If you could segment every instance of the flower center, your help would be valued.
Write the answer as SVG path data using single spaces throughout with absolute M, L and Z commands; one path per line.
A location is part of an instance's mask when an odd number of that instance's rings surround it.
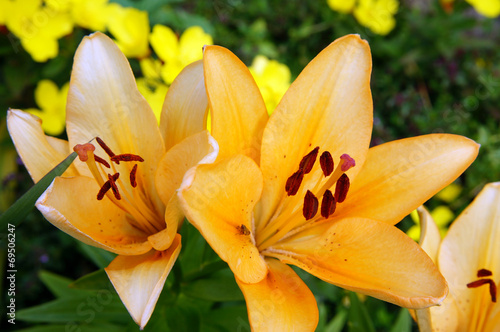
M 355 165 L 355 160 L 347 154 L 340 155 L 340 160 L 336 168 L 330 152 L 324 151 L 319 158 L 320 166 L 324 177 L 319 177 L 313 187 L 308 189 L 303 199 L 302 210 L 293 208 L 284 209 L 284 207 L 292 197 L 296 195 L 302 184 L 304 177 L 311 172 L 317 159 L 320 147 L 316 147 L 301 159 L 298 170 L 289 177 L 285 186 L 286 197 L 281 202 L 274 215 L 258 235 L 257 241 L 259 250 L 263 250 L 277 242 L 286 236 L 290 236 L 299 230 L 318 221 L 327 219 L 335 212 L 337 203 L 342 203 L 346 199 L 350 184 L 349 177 L 344 173 Z M 320 206 L 318 197 L 322 197 Z M 329 189 L 335 187 L 334 193 Z M 325 177 L 327 180 L 323 181 Z
M 154 208 L 152 208 L 147 199 L 137 188 L 138 184 L 138 179 L 142 179 L 140 173 L 138 174 L 138 163 L 145 160 L 138 155 L 130 154 L 115 154 L 99 137 L 95 137 L 97 142 L 109 157 L 109 161 L 94 154 L 95 147 L 92 143 L 78 144 L 72 149 L 78 154 L 80 160 L 86 163 L 93 176 L 100 187 L 96 197 L 99 201 L 106 197 L 129 216 L 127 219 L 131 225 L 147 233 L 152 234 L 156 233 L 166 227 L 161 222 L 162 218 L 158 218 Z M 129 171 L 128 180 L 124 180 L 116 169 L 116 165 L 120 165 L 120 162 L 129 163 L 134 163 L 132 168 L 122 165 L 120 169 Z
M 492 302 L 496 303 L 497 297 L 497 287 L 495 284 L 494 280 L 490 278 L 484 278 L 487 277 L 492 276 L 492 272 L 490 270 L 484 269 L 480 269 L 477 273 L 478 280 L 468 283 L 467 286 L 469 288 L 476 288 L 486 284 L 489 284 L 489 290 Z

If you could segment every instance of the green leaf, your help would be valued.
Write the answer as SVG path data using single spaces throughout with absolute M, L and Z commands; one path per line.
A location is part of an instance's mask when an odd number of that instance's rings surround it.
M 91 290 L 98 291 L 104 289 L 112 289 L 112 286 L 106 273 L 104 269 L 100 269 L 100 270 L 93 272 L 82 277 L 71 283 L 69 287 L 80 290 Z
M 324 330 L 324 332 L 341 332 L 343 329 L 346 323 L 348 315 L 348 311 L 341 309 L 343 310 L 339 310 L 339 311 L 335 316 L 326 326 Z
M 85 291 L 72 289 L 68 286 L 74 281 L 70 279 L 47 271 L 41 271 L 39 275 L 40 279 L 44 284 L 51 292 L 55 296 L 59 298 L 67 298 L 75 296 L 83 296 L 88 294 Z
M 110 324 L 102 324 L 104 323 L 96 324 L 85 324 L 87 323 L 78 324 L 74 322 L 69 322 L 65 324 L 56 324 L 42 325 L 31 327 L 24 329 L 18 330 L 18 332 L 72 332 L 117 332 L 123 331 L 123 326 L 114 325 Z
M 374 324 L 373 323 L 364 304 L 360 301 L 357 294 L 353 292 L 350 292 L 349 297 L 350 301 L 350 305 L 348 317 L 348 322 L 349 332 L 375 332 Z
M 19 199 L 6 211 L 0 216 L 0 227 L 4 236 L 8 233 L 6 231 L 20 224 L 33 208 L 38 199 L 49 186 L 56 176 L 61 176 L 64 172 L 71 164 L 78 154 L 74 151 L 65 159 L 48 173 Z
M 115 322 L 128 323 L 131 319 L 120 299 L 111 292 L 107 290 L 103 290 L 95 292 L 91 295 L 83 297 L 63 298 L 52 301 L 33 307 L 19 310 L 16 314 L 16 318 L 20 320 L 32 322 L 60 323 L 73 322 L 89 323 L 98 322 Z
M 402 308 L 401 308 L 397 318 L 395 322 L 390 331 L 391 332 L 411 332 L 412 320 L 410 315 L 408 311 L 408 309 Z
M 245 300 L 244 299 L 243 295 L 237 284 L 231 271 L 228 269 L 208 278 L 195 280 L 182 287 L 182 292 L 187 296 L 195 298 L 217 302 Z
M 202 315 L 202 323 L 201 330 L 202 332 L 217 331 L 225 331 L 229 332 L 236 331 L 250 331 L 248 319 L 247 309 L 245 305 L 231 305 L 216 309 Z
M 94 263 L 98 267 L 102 269 L 108 266 L 109 264 L 117 255 L 100 248 L 94 247 L 86 244 L 82 242 L 78 241 L 78 245 L 81 252 Z

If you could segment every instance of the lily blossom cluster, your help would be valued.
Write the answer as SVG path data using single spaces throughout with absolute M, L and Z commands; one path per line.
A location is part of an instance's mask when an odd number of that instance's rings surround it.
M 202 59 L 185 67 L 170 87 L 163 103 L 159 126 L 151 108 L 139 91 L 126 58 L 113 41 L 100 32 L 84 39 L 77 50 L 67 99 L 66 122 L 68 141 L 45 136 L 39 118 L 19 110 L 9 110 L 7 127 L 19 153 L 35 183 L 73 149 L 80 157 L 61 177 L 57 178 L 35 204 L 48 221 L 80 241 L 118 254 L 105 271 L 131 316 L 141 328 L 147 324 L 169 273 L 181 250 L 180 236 L 177 232 L 185 215 L 231 270 L 246 300 L 250 324 L 254 331 L 281 330 L 314 331 L 318 323 L 318 308 L 314 295 L 289 265 L 294 265 L 329 283 L 409 308 L 420 309 L 441 303 L 449 292 L 446 280 L 423 249 L 395 226 L 402 218 L 456 179 L 476 158 L 480 145 L 462 136 L 438 134 L 403 139 L 370 148 L 373 114 L 370 81 L 372 64 L 369 44 L 354 34 L 335 40 L 312 60 L 288 89 L 270 117 L 262 96 L 248 68 L 230 50 L 217 46 L 205 46 Z M 205 130 L 209 109 L 211 118 L 211 133 Z

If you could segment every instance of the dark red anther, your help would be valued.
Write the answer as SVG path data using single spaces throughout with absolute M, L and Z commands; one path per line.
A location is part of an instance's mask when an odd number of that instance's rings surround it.
M 325 176 L 326 177 L 330 175 L 333 172 L 334 168 L 334 164 L 333 159 L 331 155 L 328 151 L 324 151 L 320 157 L 320 165 Z
M 299 169 L 299 170 L 290 176 L 287 181 L 285 187 L 286 193 L 287 191 L 288 196 L 292 196 L 296 194 L 297 193 L 303 179 L 304 173 L 302 172 L 304 171 Z
M 137 155 L 131 154 L 118 154 L 120 155 L 115 155 L 109 159 L 114 162 L 125 161 L 125 162 L 134 161 L 143 162 L 144 160 L 143 158 Z
M 318 200 L 311 191 L 308 190 L 304 198 L 303 211 L 303 215 L 307 221 L 313 218 L 316 214 L 318 210 L 318 204 L 319 206 Z
M 103 141 L 103 140 L 98 137 L 96 137 L 96 140 L 97 142 L 106 153 L 110 157 L 116 156 L 115 155 L 112 151 Z
M 96 155 L 94 155 L 94 157 L 95 161 L 100 163 L 106 167 L 106 168 L 110 168 L 110 166 L 108 162 L 102 158 Z
M 478 269 L 477 276 L 478 278 L 492 276 L 492 272 L 490 270 L 484 269 L 480 269 L 479 271 Z
M 318 146 L 310 152 L 305 156 L 304 156 L 299 165 L 299 170 L 303 170 L 304 174 L 308 174 L 312 169 L 316 160 L 318 154 L 319 148 L 319 146 Z
M 340 159 L 344 162 L 341 164 L 341 168 L 342 172 L 345 172 L 351 168 L 355 166 L 355 160 L 347 154 L 344 154 L 340 156 Z
M 109 173 L 108 176 L 108 180 L 109 182 L 114 195 L 117 200 L 121 200 L 121 196 L 118 190 L 118 188 L 115 182 L 118 177 L 119 177 L 119 173 L 117 173 L 112 176 Z M 116 180 L 115 178 L 116 176 Z
M 470 288 L 476 288 L 481 286 L 485 284 L 489 284 L 489 289 L 492 301 L 496 303 L 497 298 L 496 291 L 496 287 L 495 282 L 491 279 L 487 278 L 489 279 L 480 279 L 467 284 L 467 287 Z
M 323 196 L 322 202 L 321 205 L 321 215 L 325 218 L 327 218 L 335 212 L 336 206 L 336 202 L 331 191 L 330 190 L 326 190 Z
M 334 196 L 337 203 L 342 203 L 346 198 L 350 185 L 350 181 L 347 175 L 346 174 L 342 174 L 340 178 L 337 181 L 335 190 L 335 194 Z
M 102 200 L 107 192 L 111 187 L 111 185 L 109 181 L 106 181 L 100 189 L 97 195 L 97 200 Z
M 134 189 L 137 185 L 136 178 L 136 174 L 138 165 L 136 164 L 135 164 L 132 169 L 130 175 L 130 182 L 133 188 L 134 186 Z

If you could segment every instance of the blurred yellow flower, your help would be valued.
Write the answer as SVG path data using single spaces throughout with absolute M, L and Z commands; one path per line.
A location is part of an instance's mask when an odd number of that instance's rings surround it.
M 467 0 L 467 2 L 471 4 L 475 9 L 477 12 L 486 17 L 493 18 L 494 18 L 500 15 L 500 0 Z
M 399 6 L 399 2 L 396 0 L 360 0 L 357 6 L 354 10 L 353 14 L 359 23 L 364 26 L 367 27 L 375 33 L 381 35 L 387 35 L 395 26 L 396 22 L 394 18 Z
M 65 127 L 66 105 L 67 96 L 69 87 L 69 83 L 66 83 L 60 90 L 55 83 L 49 80 L 41 80 L 38 84 L 35 90 L 35 100 L 40 109 L 27 109 L 28 112 L 39 117 L 42 121 L 42 128 L 46 134 L 56 136 L 63 133 Z
M 262 55 L 258 55 L 254 59 L 251 66 L 249 68 L 250 72 L 255 80 L 262 94 L 268 113 L 271 114 L 278 104 L 284 94 L 288 89 L 291 83 L 291 73 L 289 69 L 286 65 L 274 60 L 270 60 L 266 57 Z
M 116 44 L 117 44 L 122 52 L 129 58 L 140 58 L 148 56 L 149 50 L 148 40 L 150 31 L 148 13 L 131 7 L 124 8 L 117 4 L 113 3 L 108 6 L 108 31 L 114 36 Z
M 137 78 L 137 86 L 139 91 L 147 101 L 151 107 L 159 123 L 161 114 L 162 108 L 168 88 L 166 85 L 161 82 L 156 80 L 151 79 L 145 78 Z
M 343 13 L 351 13 L 354 8 L 356 1 L 357 0 L 327 0 L 327 3 L 332 10 L 337 11 Z
M 150 36 L 150 42 L 153 49 L 164 64 L 161 70 L 161 77 L 167 85 L 170 85 L 183 68 L 187 65 L 202 58 L 202 50 L 203 46 L 213 44 L 213 40 L 211 36 L 203 31 L 201 27 L 197 26 L 193 26 L 187 29 L 178 40 L 176 34 L 168 27 L 161 25 L 155 25 Z
M 438 198 L 443 201 L 449 203 L 455 200 L 458 196 L 462 190 L 462 188 L 459 184 L 455 183 L 452 183 L 436 194 L 436 198 Z
M 108 0 L 72 0 L 71 14 L 75 24 L 79 26 L 90 30 L 97 31 L 105 31 L 108 18 Z
M 19 38 L 23 47 L 32 57 L 36 62 L 44 62 L 58 55 L 58 39 L 72 32 L 73 28 L 73 23 L 69 14 L 63 2 L 35 0 L 15 1 L 7 1 L 2 3 L 2 11 L 6 16 L 3 18 L 8 29 Z

